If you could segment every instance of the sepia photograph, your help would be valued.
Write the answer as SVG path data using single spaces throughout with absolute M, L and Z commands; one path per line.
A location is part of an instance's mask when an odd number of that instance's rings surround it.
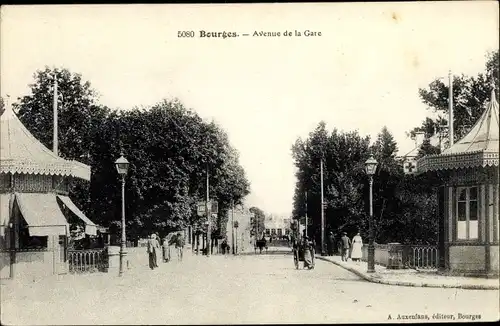
M 0 317 L 1 325 L 184 325 L 319 324 L 492 322 L 500 320 L 499 105 L 499 7 L 497 1 L 404 1 L 396 2 L 49 5 L 1 5 L 0 12 Z

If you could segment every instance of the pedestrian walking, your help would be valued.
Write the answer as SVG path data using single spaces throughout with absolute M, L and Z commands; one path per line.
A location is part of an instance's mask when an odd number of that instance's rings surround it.
M 348 261 L 349 252 L 351 245 L 351 241 L 347 235 L 346 231 L 345 233 L 344 231 L 341 239 L 342 243 L 342 261 Z
M 336 234 L 335 238 L 337 238 L 337 243 L 336 247 L 337 253 L 339 256 L 342 256 L 342 242 L 341 235 L 337 234 Z
M 168 238 L 166 236 L 163 240 L 162 245 L 163 258 L 163 262 L 167 263 L 170 259 L 170 255 L 169 246 Z
M 327 249 L 328 256 L 333 256 L 334 250 L 334 236 L 332 231 L 330 231 L 328 236 Z
M 313 269 L 315 265 L 314 242 L 313 244 L 312 240 L 311 242 L 307 236 L 304 236 L 303 239 L 302 248 L 304 251 L 304 268 L 311 269 Z
M 179 233 L 178 231 L 176 238 L 175 246 L 176 248 L 178 259 L 180 261 L 182 261 L 183 257 L 184 242 L 184 238 L 180 231 Z
M 352 247 L 351 258 L 352 260 L 357 262 L 360 261 L 360 260 L 362 256 L 362 250 L 363 244 L 362 239 L 359 232 L 353 237 L 352 242 Z
M 227 238 L 223 238 L 225 239 L 223 240 L 221 246 L 222 250 L 222 254 L 225 255 L 228 253 L 229 249 L 228 247 L 229 247 L 227 243 Z
M 147 249 L 149 257 L 149 266 L 152 270 L 153 269 L 158 267 L 158 263 L 159 249 L 160 247 L 156 234 L 153 233 L 150 237 L 149 242 L 148 240 L 148 245 Z

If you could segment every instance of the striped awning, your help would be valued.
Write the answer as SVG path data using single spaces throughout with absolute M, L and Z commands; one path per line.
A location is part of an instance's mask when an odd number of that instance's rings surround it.
M 0 117 L 0 173 L 19 173 L 30 174 L 70 176 L 83 179 L 89 181 L 91 176 L 91 167 L 79 162 L 72 160 L 65 160 L 54 153 L 33 136 L 21 122 L 9 105 Z
M 52 193 L 16 193 L 16 201 L 22 215 L 28 226 L 29 236 L 44 236 L 67 235 L 69 227 L 67 222 L 57 202 L 56 195 Z
M 471 130 L 463 138 L 440 154 L 436 155 L 428 155 L 421 158 L 417 161 L 417 173 L 424 173 L 430 171 L 447 170 L 469 168 L 499 167 L 499 163 L 499 108 L 494 89 L 491 90 L 491 99 L 486 109 Z
M 85 226 L 85 233 L 89 235 L 97 235 L 97 226 L 72 202 L 70 198 L 66 196 L 58 195 L 57 197 L 62 203 L 65 206 L 74 214 L 84 222 Z

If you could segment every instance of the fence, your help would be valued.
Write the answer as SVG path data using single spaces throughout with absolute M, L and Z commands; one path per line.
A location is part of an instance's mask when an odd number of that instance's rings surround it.
M 408 257 L 404 260 L 409 267 L 417 269 L 437 269 L 438 263 L 438 250 L 436 246 L 407 246 L 410 248 L 406 249 L 409 253 L 405 256 Z
M 108 264 L 108 259 L 106 249 L 90 249 L 88 250 L 68 250 L 69 272 L 73 274 L 76 273 L 82 273 L 103 272 L 107 270 Z
M 401 248 L 402 260 L 404 267 L 418 269 L 437 269 L 438 263 L 438 251 L 437 246 L 427 245 L 397 245 Z M 387 266 L 389 262 L 389 258 L 391 255 L 391 246 L 386 244 L 375 244 L 375 263 L 383 266 Z M 367 261 L 368 252 L 367 251 L 368 245 L 364 244 L 362 251 L 362 260 Z
M 39 278 L 51 275 L 55 273 L 60 273 L 64 271 L 63 266 L 59 265 L 60 251 L 50 250 L 43 248 L 17 248 L 15 249 L 6 249 L 0 251 L 0 267 L 1 271 L 0 276 L 1 279 L 16 278 Z

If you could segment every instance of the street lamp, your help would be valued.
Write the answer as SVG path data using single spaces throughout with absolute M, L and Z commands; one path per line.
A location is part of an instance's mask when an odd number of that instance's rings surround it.
M 126 239 L 125 224 L 125 176 L 127 175 L 129 163 L 123 156 L 123 153 L 120 158 L 118 158 L 115 162 L 118 174 L 122 176 L 122 219 L 121 223 L 122 227 L 121 243 L 120 252 L 119 273 L 119 277 L 123 275 L 123 261 L 125 254 Z
M 375 267 L 374 256 L 375 252 L 374 243 L 373 217 L 373 202 L 372 204 L 373 198 L 372 192 L 373 184 L 373 176 L 376 171 L 378 162 L 374 159 L 372 154 L 369 159 L 365 162 L 365 169 L 366 173 L 369 177 L 369 199 L 370 203 L 369 230 L 369 234 L 368 257 L 368 268 L 367 273 L 375 273 Z
M 209 242 L 208 242 L 210 223 L 208 219 L 204 223 L 206 231 L 204 237 L 205 237 L 204 246 L 205 255 L 208 257 L 209 255 Z
M 236 235 L 236 237 L 235 242 L 236 240 L 235 249 L 235 253 L 237 256 L 238 252 L 238 231 L 239 223 L 238 221 L 234 221 L 233 223 L 233 227 L 236 229 L 235 233 Z

